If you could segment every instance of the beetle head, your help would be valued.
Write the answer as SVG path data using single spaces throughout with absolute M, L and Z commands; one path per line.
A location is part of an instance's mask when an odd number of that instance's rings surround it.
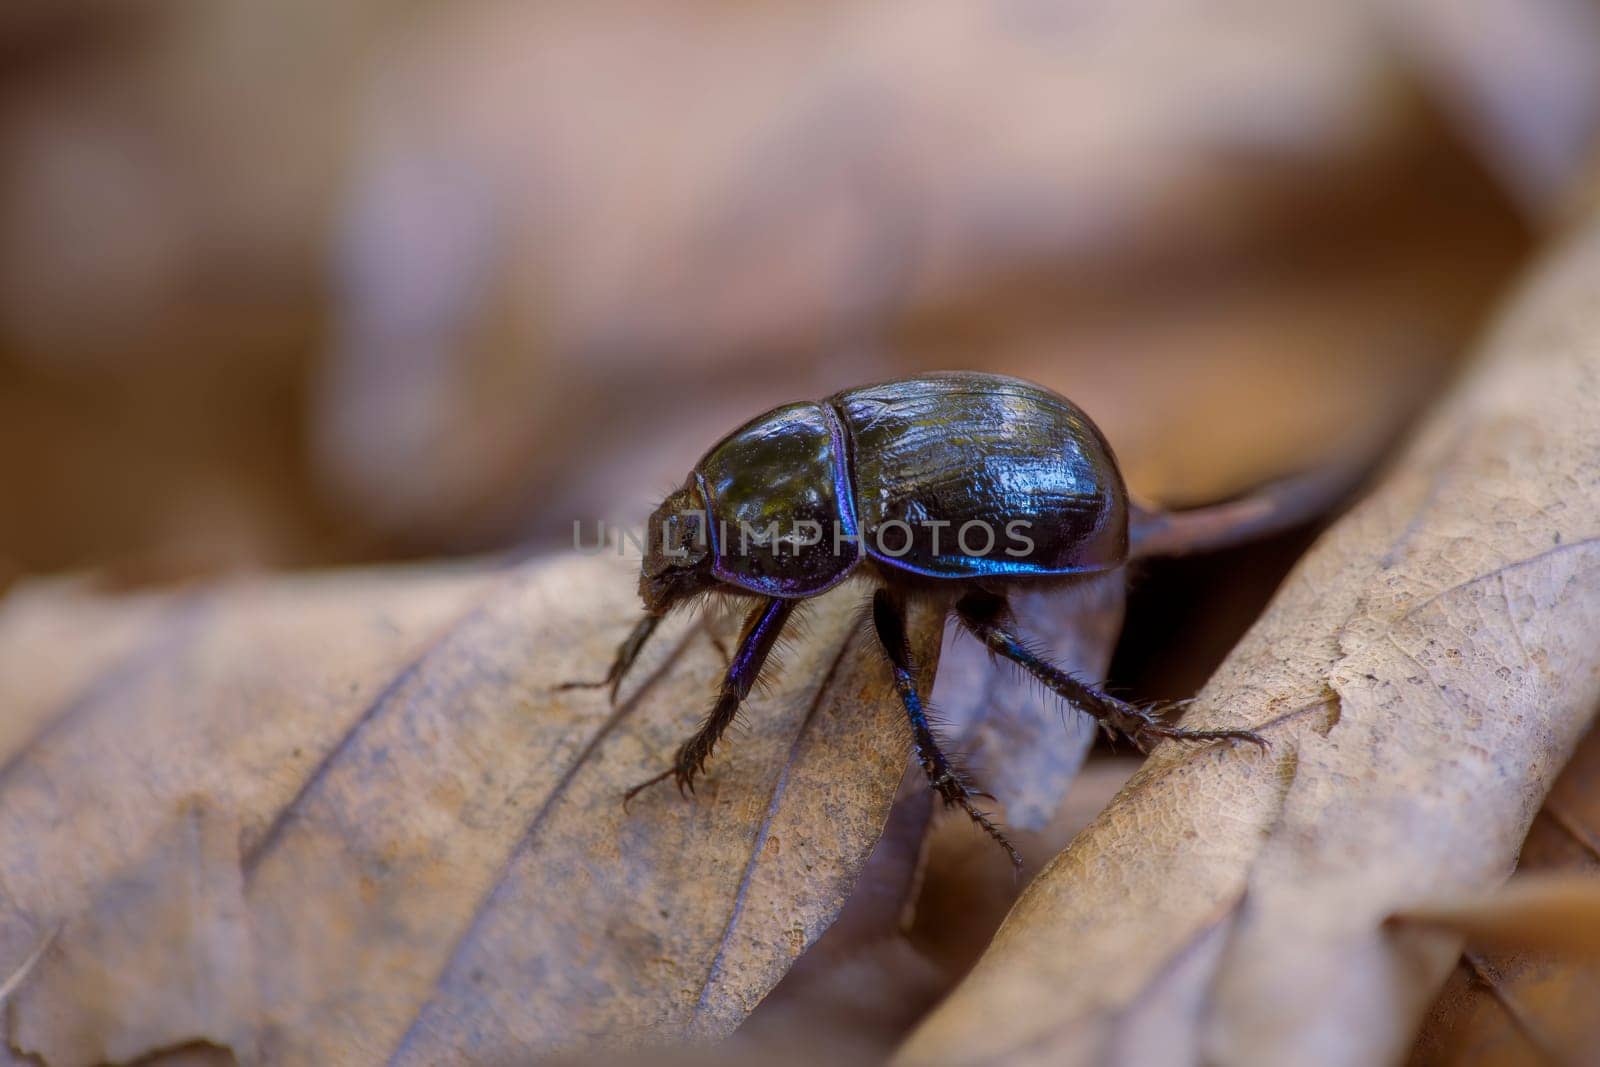
M 669 496 L 650 517 L 647 528 L 647 541 L 642 563 L 639 592 L 647 611 L 654 615 L 664 614 L 672 607 L 713 586 L 707 516 L 701 494 L 692 482 Z

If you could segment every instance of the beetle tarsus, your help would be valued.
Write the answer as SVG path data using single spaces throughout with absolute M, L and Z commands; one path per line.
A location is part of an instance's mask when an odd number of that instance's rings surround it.
M 1270 742 L 1257 732 L 1243 729 L 1188 729 L 1156 721 L 1137 721 L 1131 727 L 1120 725 L 1116 727 L 1130 737 L 1142 751 L 1146 751 L 1160 740 L 1167 739 L 1184 742 L 1202 743 L 1244 741 L 1254 744 L 1263 749 L 1270 748 Z M 1116 698 L 1106 697 L 1112 702 Z
M 1109 734 L 1128 738 L 1142 753 L 1164 738 L 1190 742 L 1247 741 L 1265 748 L 1270 746 L 1266 739 L 1254 731 L 1238 729 L 1188 729 L 1164 722 L 1154 710 L 1130 704 L 1078 679 L 1032 650 L 1013 632 L 1009 609 L 1003 598 L 989 593 L 972 593 L 959 600 L 956 611 L 963 624 L 995 654 L 1011 660 L 1073 706 L 1094 717 Z
M 1164 704 L 1148 710 L 1135 708 L 1135 712 L 1150 718 L 1143 726 L 1143 731 L 1147 738 L 1166 739 L 1190 742 L 1243 741 L 1256 745 L 1264 750 L 1271 747 L 1269 740 L 1256 731 L 1245 729 L 1189 729 L 1167 723 L 1159 717 L 1176 709 L 1185 708 L 1193 703 L 1193 698 Z
M 675 769 L 670 769 L 656 775 L 651 778 L 628 789 L 623 796 L 622 803 L 625 813 L 628 810 L 628 806 L 639 793 L 675 774 Z
M 874 595 L 873 608 L 874 625 L 881 644 L 890 662 L 896 686 L 912 728 L 917 755 L 932 787 L 948 807 L 959 807 L 1007 853 L 1014 867 L 1022 867 L 1022 857 L 996 823 L 972 802 L 975 797 L 994 799 L 992 795 L 969 787 L 962 774 L 940 748 L 917 690 L 905 630 L 903 605 L 890 590 L 881 589 Z
M 681 797 L 688 800 L 695 795 L 694 781 L 703 770 L 703 761 L 698 763 L 684 757 L 682 745 L 673 766 L 628 789 L 623 797 L 623 807 L 626 812 L 629 804 L 638 794 L 651 787 L 672 778 Z

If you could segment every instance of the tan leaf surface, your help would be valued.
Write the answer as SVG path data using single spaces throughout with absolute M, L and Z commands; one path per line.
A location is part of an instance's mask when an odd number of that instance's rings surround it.
M 1375 1063 L 1401 1055 L 1456 951 L 1435 935 L 1388 933 L 1380 922 L 1394 908 L 1428 894 L 1494 885 L 1508 871 L 1533 815 L 1600 698 L 1600 440 L 1593 399 L 1600 390 L 1600 230 L 1591 230 L 1543 267 L 1497 328 L 1478 366 L 1436 414 L 1372 497 L 1325 536 L 1292 575 L 1267 613 L 1205 689 L 1190 724 L 1255 726 L 1274 740 L 1271 751 L 1163 748 L 1105 813 L 1025 893 L 974 973 L 906 1044 L 903 1061 L 1146 1062 L 1153 1056 L 1226 1062 Z
M 131 870 L 115 872 L 95 888 L 95 898 L 83 915 L 63 929 L 47 950 L 50 962 L 34 980 L 25 982 L 18 998 L 14 1045 L 37 1053 L 47 1064 L 125 1062 L 151 1051 L 200 1041 L 249 1052 L 253 1037 L 254 978 L 239 851 L 239 824 L 232 814 L 213 812 L 203 800 L 184 800 Z
M 244 582 L 165 597 L 101 600 L 65 583 L 21 585 L 0 606 L 0 655 L 9 715 L 35 727 L 6 733 L 0 779 L 0 971 L 14 969 L 52 928 L 61 932 L 13 994 L 10 1046 L 53 1065 L 119 1061 L 202 1042 L 282 1063 L 501 1061 L 552 1050 L 724 1034 L 735 1026 L 834 917 L 879 833 L 907 760 L 907 734 L 880 658 L 863 654 L 859 589 L 846 588 L 817 603 L 772 692 L 753 700 L 691 803 L 663 786 L 621 811 L 620 792 L 659 769 L 702 714 L 724 660 L 711 638 L 722 623 L 674 619 L 644 656 L 615 711 L 600 691 L 555 691 L 557 684 L 601 670 L 635 614 L 630 573 L 613 558 L 565 557 L 511 568 L 362 572 Z M 929 620 L 921 620 L 917 651 L 930 668 L 939 647 Z M 66 686 L 58 662 L 63 641 L 83 650 Z

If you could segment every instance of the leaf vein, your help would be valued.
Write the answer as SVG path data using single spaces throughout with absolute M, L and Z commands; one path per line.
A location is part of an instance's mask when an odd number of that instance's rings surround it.
M 814 721 L 823 699 L 846 656 L 856 643 L 853 631 L 844 641 L 810 702 L 805 716 L 790 747 L 752 844 L 752 848 L 721 935 L 697 1000 L 694 1017 L 699 1019 L 706 1010 L 712 987 L 719 974 L 735 928 L 740 918 L 766 843 L 788 785 L 790 772 L 798 758 L 802 744 Z
M 504 890 L 518 859 L 527 852 L 558 799 L 567 791 L 581 769 L 618 725 L 636 710 L 641 701 L 679 658 L 687 644 L 702 632 L 709 634 L 702 619 L 701 624 L 690 628 L 675 644 L 654 672 L 650 674 L 633 694 L 615 708 L 587 742 L 541 802 L 530 821 L 516 841 L 463 931 L 452 946 L 435 980 L 432 992 L 421 1002 L 409 1026 L 387 1060 L 390 1065 L 399 1062 L 417 1034 L 427 1007 L 436 997 L 492 906 L 495 898 Z

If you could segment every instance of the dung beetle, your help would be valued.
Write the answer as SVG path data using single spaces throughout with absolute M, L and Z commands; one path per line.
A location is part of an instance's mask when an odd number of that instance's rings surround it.
M 797 604 L 857 575 L 873 581 L 871 619 L 912 729 L 917 756 L 932 786 L 948 805 L 959 806 L 1017 861 L 1017 854 L 995 823 L 973 803 L 977 793 L 940 747 L 927 718 L 911 660 L 905 622 L 907 601 L 917 597 L 951 613 L 992 652 L 1015 663 L 1075 707 L 1142 748 L 1158 739 L 1266 742 L 1251 730 L 1184 730 L 1067 673 L 1031 648 L 1019 635 L 1006 595 L 1021 584 L 1067 583 L 1121 566 L 1130 559 L 1130 520 L 1135 543 L 1161 544 L 1175 516 L 1132 507 L 1116 459 L 1103 434 L 1076 405 L 1044 387 L 1009 376 L 945 371 L 846 390 L 820 401 L 785 404 L 748 421 L 712 447 L 650 517 L 638 590 L 647 613 L 620 647 L 604 680 L 576 685 L 617 686 L 664 615 L 713 591 L 753 602 L 712 709 L 698 731 L 679 747 L 672 768 L 629 791 L 627 798 L 668 777 L 688 792 L 755 682 Z

